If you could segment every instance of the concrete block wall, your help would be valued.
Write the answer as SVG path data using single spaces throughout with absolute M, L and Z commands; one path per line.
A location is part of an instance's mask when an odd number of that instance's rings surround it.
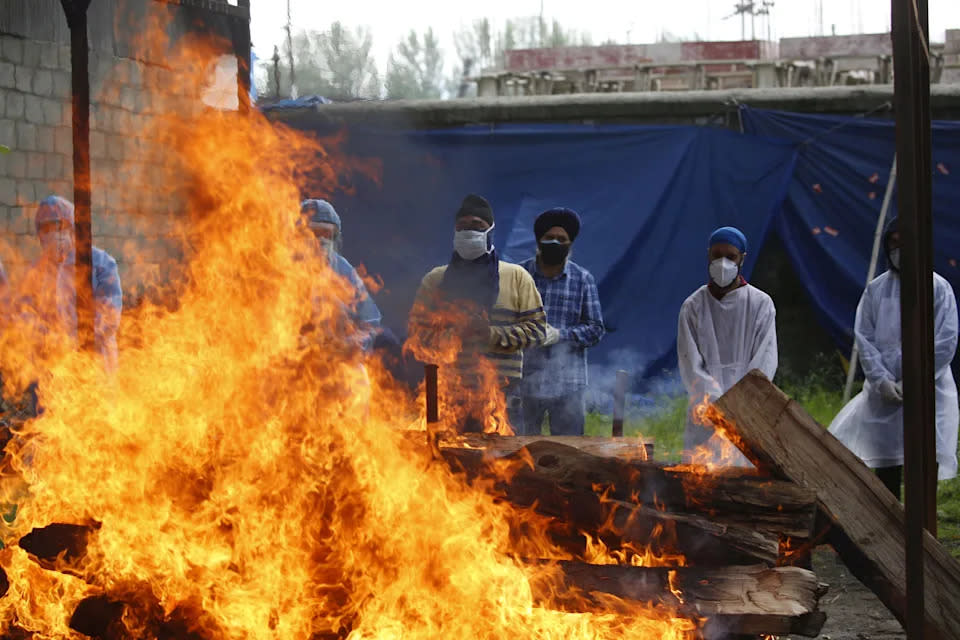
M 162 148 L 149 136 L 156 114 L 202 108 L 199 102 L 178 95 L 177 73 L 159 66 L 91 51 L 91 117 L 92 209 L 94 244 L 112 254 L 119 263 L 127 304 L 135 303 L 147 281 L 167 279 L 179 254 L 171 235 L 181 209 L 174 184 L 158 184 L 150 178 L 164 174 L 165 160 Z M 18 279 L 39 253 L 33 222 L 37 202 L 51 193 L 73 199 L 72 93 L 69 46 L 0 34 L 0 143 L 12 149 L 9 154 L 0 154 L 0 256 L 12 281 Z

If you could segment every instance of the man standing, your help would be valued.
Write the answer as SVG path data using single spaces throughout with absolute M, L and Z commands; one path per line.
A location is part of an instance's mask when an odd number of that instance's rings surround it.
M 541 298 L 530 274 L 520 266 L 499 261 L 493 242 L 494 218 L 492 208 L 483 197 L 468 194 L 455 215 L 454 252 L 448 265 L 436 267 L 423 278 L 410 315 L 410 349 L 423 361 L 436 362 L 446 348 L 456 349 L 454 368 L 460 384 L 458 392 L 470 401 L 464 431 L 483 431 L 486 427 L 489 404 L 482 395 L 486 390 L 477 388 L 482 378 L 481 371 L 486 361 L 492 364 L 501 383 L 507 405 L 508 418 L 515 432 L 524 432 L 520 383 L 523 373 L 523 349 L 545 340 L 546 321 Z
M 597 344 L 605 333 L 596 283 L 590 272 L 570 260 L 571 247 L 580 230 L 581 222 L 577 213 L 567 208 L 555 208 L 544 212 L 535 221 L 534 232 L 538 245 L 537 254 L 521 264 L 532 276 L 543 301 L 547 321 L 546 336 L 541 348 L 530 349 L 525 355 L 523 377 L 523 403 L 525 435 L 539 435 L 544 415 L 549 414 L 550 434 L 582 436 L 584 432 L 585 408 L 584 400 L 587 383 L 587 349 Z
M 891 492 L 900 499 L 904 455 L 903 448 L 904 427 L 903 422 L 902 355 L 900 302 L 900 239 L 896 219 L 892 219 L 886 227 L 883 242 L 889 269 L 868 284 L 858 305 L 855 323 L 855 336 L 865 377 L 864 389 L 844 407 L 828 429 L 867 465 L 874 469 Z M 958 401 L 957 390 L 950 366 L 956 352 L 958 336 L 958 317 L 955 296 L 951 286 L 942 276 L 933 273 L 934 355 L 936 398 L 936 433 L 938 476 L 941 480 L 953 478 L 957 475 Z
M 382 317 L 377 306 L 370 296 L 362 280 L 353 266 L 340 252 L 342 245 L 342 225 L 340 217 L 332 205 L 324 199 L 306 199 L 301 204 L 301 213 L 308 229 L 314 236 L 322 253 L 328 260 L 333 271 L 348 281 L 355 294 L 349 314 L 364 350 L 369 350 L 372 346 L 374 336 L 379 329 Z
M 714 401 L 738 382 L 751 370 L 759 369 L 772 381 L 777 368 L 778 360 L 774 303 L 768 295 L 747 283 L 741 273 L 747 250 L 747 241 L 742 232 L 732 227 L 721 227 L 711 235 L 708 245 L 708 264 L 709 282 L 693 293 L 682 305 L 678 323 L 678 357 L 680 373 L 689 396 L 691 409 L 705 400 Z M 684 457 L 688 462 L 695 458 L 702 461 L 704 455 L 729 466 L 750 466 L 750 462 L 731 445 L 728 449 L 732 457 L 720 458 L 725 448 L 719 434 L 714 438 L 713 428 L 696 424 L 688 412 L 684 443 Z
M 60 196 L 49 196 L 40 203 L 36 214 L 35 225 L 42 252 L 31 276 L 29 285 L 33 291 L 32 295 L 46 327 L 59 330 L 64 335 L 75 338 L 77 331 L 77 298 L 75 286 L 74 204 Z M 113 371 L 117 365 L 118 353 L 116 338 L 122 311 L 122 290 L 117 264 L 114 258 L 100 248 L 92 247 L 92 280 L 95 310 L 95 346 L 104 358 L 107 370 Z

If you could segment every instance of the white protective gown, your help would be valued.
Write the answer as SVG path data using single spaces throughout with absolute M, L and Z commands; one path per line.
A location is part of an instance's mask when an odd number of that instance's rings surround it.
M 855 337 L 860 353 L 859 357 L 866 379 L 863 391 L 850 401 L 833 420 L 829 431 L 872 469 L 903 465 L 903 403 L 885 400 L 877 391 L 877 386 L 883 379 L 902 382 L 901 353 L 900 277 L 888 270 L 868 284 L 858 306 L 855 324 Z M 940 480 L 952 478 L 957 474 L 958 396 L 950 366 L 956 350 L 958 335 L 958 317 L 955 297 L 951 285 L 941 276 L 934 274 L 934 359 L 936 394 L 936 440 Z
M 766 293 L 748 284 L 726 294 L 721 300 L 717 300 L 705 285 L 693 293 L 682 305 L 678 323 L 678 357 L 681 376 L 690 398 L 691 408 L 702 402 L 705 396 L 715 400 L 741 380 L 750 370 L 759 369 L 772 380 L 777 369 L 778 359 L 774 303 Z M 702 446 L 712 453 L 718 463 L 722 448 L 720 437 L 711 439 L 715 430 L 694 423 L 688 413 L 684 442 L 685 460 L 689 461 L 694 450 Z M 733 466 L 752 466 L 747 458 L 734 449 L 733 459 L 724 462 Z

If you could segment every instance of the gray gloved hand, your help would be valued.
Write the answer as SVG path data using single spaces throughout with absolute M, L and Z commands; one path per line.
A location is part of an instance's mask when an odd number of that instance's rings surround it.
M 881 397 L 888 401 L 898 403 L 902 403 L 903 399 L 902 388 L 902 384 L 893 382 L 892 380 L 884 379 L 877 386 L 877 391 Z
M 543 341 L 543 346 L 550 346 L 556 344 L 560 341 L 560 335 L 559 330 L 554 327 L 550 325 L 547 325 L 545 333 L 545 337 Z

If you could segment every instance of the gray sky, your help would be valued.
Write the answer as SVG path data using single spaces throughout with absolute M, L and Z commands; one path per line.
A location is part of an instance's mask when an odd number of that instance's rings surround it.
M 378 66 L 383 74 L 389 52 L 412 27 L 420 31 L 432 26 L 441 38 L 441 43 L 450 60 L 456 57 L 451 35 L 459 26 L 470 24 L 474 19 L 487 17 L 498 23 L 513 17 L 534 16 L 540 14 L 541 0 L 484 0 L 475 4 L 452 0 L 353 0 L 333 3 L 320 0 L 290 0 L 294 29 L 323 30 L 336 19 L 347 25 L 371 26 Z M 705 40 L 735 40 L 741 37 L 740 18 L 723 19 L 733 12 L 735 0 L 542 0 L 544 17 L 557 19 L 566 27 L 589 32 L 597 43 L 609 38 L 624 42 L 642 43 L 655 42 L 662 31 L 687 38 L 697 34 Z M 822 0 L 824 31 L 829 34 L 833 24 L 838 34 L 889 31 L 890 0 Z M 273 46 L 281 42 L 286 18 L 286 0 L 252 0 L 252 39 L 258 56 L 262 59 L 272 56 Z M 819 27 L 815 18 L 818 0 L 776 0 L 770 26 L 774 38 L 817 34 Z M 945 29 L 960 28 L 960 0 L 929 0 L 931 40 L 942 43 Z M 763 38 L 767 26 L 761 18 L 756 18 L 757 38 Z

